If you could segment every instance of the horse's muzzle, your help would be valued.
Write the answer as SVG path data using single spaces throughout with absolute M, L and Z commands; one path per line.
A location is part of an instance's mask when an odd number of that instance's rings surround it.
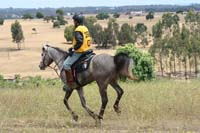
M 44 66 L 41 62 L 39 65 L 40 70 L 45 70 L 45 64 Z

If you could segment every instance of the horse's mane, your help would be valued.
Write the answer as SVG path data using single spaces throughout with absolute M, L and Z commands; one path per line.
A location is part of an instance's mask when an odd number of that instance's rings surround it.
M 47 45 L 50 47 L 57 50 L 58 51 L 62 53 L 66 56 L 68 56 L 68 52 L 62 49 L 57 47 Z

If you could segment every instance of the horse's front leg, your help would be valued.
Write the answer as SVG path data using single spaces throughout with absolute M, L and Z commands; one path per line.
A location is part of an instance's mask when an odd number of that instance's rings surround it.
M 78 88 L 77 91 L 79 95 L 81 102 L 83 108 L 87 111 L 90 116 L 96 120 L 96 122 L 99 121 L 99 116 L 96 114 L 86 106 L 86 101 L 85 100 L 83 88 Z
M 67 109 L 68 109 L 72 116 L 75 121 L 79 120 L 78 119 L 78 115 L 75 114 L 70 107 L 68 103 L 68 100 L 71 95 L 73 91 L 73 89 L 67 89 L 66 92 L 64 99 L 64 103 Z

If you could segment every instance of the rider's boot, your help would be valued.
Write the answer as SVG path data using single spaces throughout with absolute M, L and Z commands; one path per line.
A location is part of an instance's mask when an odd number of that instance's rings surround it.
M 72 87 L 76 86 L 75 85 L 73 77 L 72 70 L 71 69 L 69 70 L 64 71 L 66 72 L 67 80 L 67 84 Z

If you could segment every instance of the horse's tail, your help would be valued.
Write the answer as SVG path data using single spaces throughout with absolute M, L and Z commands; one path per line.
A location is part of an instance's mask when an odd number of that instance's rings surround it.
M 134 65 L 134 62 L 132 58 L 128 57 L 128 55 L 124 53 L 120 53 L 114 56 L 114 61 L 116 68 L 117 73 L 118 73 L 131 79 L 135 79 L 132 73 L 132 69 Z

